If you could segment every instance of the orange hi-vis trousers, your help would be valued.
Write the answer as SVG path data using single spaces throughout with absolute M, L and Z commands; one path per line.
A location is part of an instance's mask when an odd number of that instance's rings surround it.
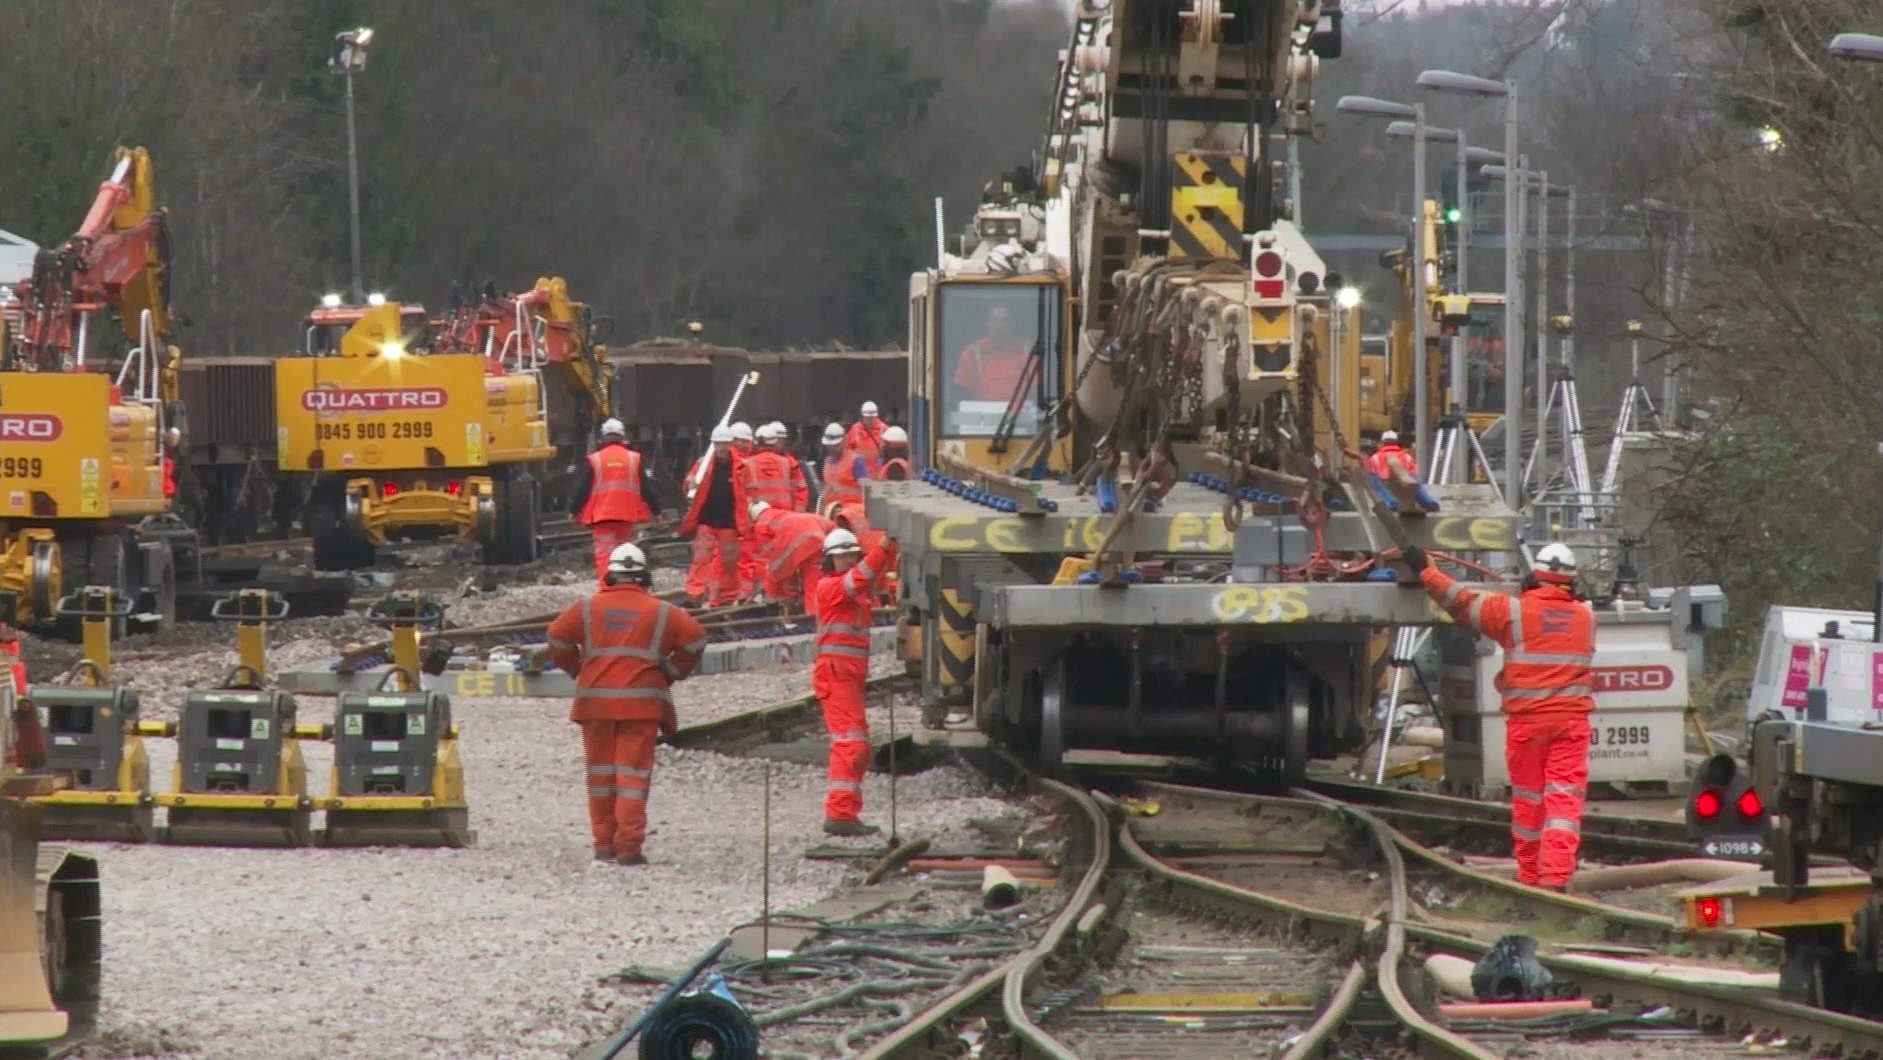
M 597 522 L 591 526 L 593 550 L 597 581 L 604 584 L 609 557 L 617 546 L 633 541 L 635 523 L 622 521 Z
M 1533 886 L 1564 887 L 1576 869 L 1589 768 L 1590 724 L 1585 713 L 1552 713 L 1534 717 L 1517 714 L 1507 715 L 1506 762 L 1511 784 L 1511 829 L 1519 882 Z
M 715 607 L 729 603 L 736 598 L 740 580 L 738 567 L 741 553 L 741 542 L 736 529 L 701 526 L 695 531 L 685 591 L 689 598 Z
M 812 688 L 821 705 L 830 738 L 825 809 L 826 820 L 859 820 L 863 808 L 862 785 L 869 762 L 871 747 L 865 710 L 865 690 L 869 666 L 865 657 L 819 656 L 813 665 Z
M 659 720 L 637 721 L 592 720 L 580 722 L 586 770 L 588 808 L 595 851 L 625 858 L 641 854 L 647 828 L 646 802 L 651 782 Z

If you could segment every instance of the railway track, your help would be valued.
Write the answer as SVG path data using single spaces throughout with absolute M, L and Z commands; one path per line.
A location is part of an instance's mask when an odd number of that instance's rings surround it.
M 1056 819 L 1056 873 L 1023 903 L 1033 926 L 1017 933 L 980 924 L 978 958 L 951 951 L 925 966 L 919 942 L 899 938 L 908 986 L 870 1004 L 824 1003 L 798 1013 L 760 987 L 762 964 L 727 969 L 734 990 L 758 1016 L 772 1057 L 853 1054 L 883 1060 L 963 1055 L 1067 1058 L 1273 1056 L 1306 1058 L 1364 1038 L 1373 1054 L 1480 1060 L 1506 1055 L 1596 1059 L 1666 1044 L 1681 1058 L 1788 1046 L 1854 1060 L 1883 1060 L 1883 1024 L 1782 1002 L 1766 990 L 1681 980 L 1612 955 L 1686 950 L 1719 967 L 1770 954 L 1768 940 L 1745 934 L 1708 940 L 1683 934 L 1669 917 L 1589 897 L 1548 893 L 1470 868 L 1420 842 L 1420 829 L 1454 832 L 1462 819 L 1509 831 L 1500 806 L 1323 781 L 1276 796 L 1096 773 L 1055 780 L 1036 776 L 1000 751 L 980 759 L 994 776 L 1041 799 L 1037 815 Z M 1476 960 L 1509 933 L 1528 933 L 1544 944 L 1538 961 L 1589 1007 L 1521 1021 L 1436 1007 L 1416 962 L 1436 954 Z M 801 737 L 822 723 L 807 697 L 679 731 L 663 743 L 736 754 Z M 1640 859 L 1665 857 L 1677 823 L 1599 814 L 1600 831 Z M 833 925 L 835 945 L 866 945 L 859 925 Z M 872 681 L 878 692 L 905 687 L 905 677 Z

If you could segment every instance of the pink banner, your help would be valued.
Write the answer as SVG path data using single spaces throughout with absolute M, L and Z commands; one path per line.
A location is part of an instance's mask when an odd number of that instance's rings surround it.
M 1883 713 L 1883 651 L 1877 651 L 1873 649 L 1871 654 L 1872 670 L 1872 706 L 1873 712 Z
M 1811 683 L 1810 665 L 1812 652 L 1809 645 L 1793 645 L 1790 649 L 1788 668 L 1781 699 L 1781 706 L 1793 709 L 1803 709 L 1806 704 L 1806 692 Z

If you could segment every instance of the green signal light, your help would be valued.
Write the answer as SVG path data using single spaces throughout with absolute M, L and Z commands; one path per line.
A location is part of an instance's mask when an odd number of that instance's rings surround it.
M 1462 219 L 1462 211 L 1456 207 L 1449 207 L 1445 212 L 1445 219 L 1448 224 L 1456 224 Z

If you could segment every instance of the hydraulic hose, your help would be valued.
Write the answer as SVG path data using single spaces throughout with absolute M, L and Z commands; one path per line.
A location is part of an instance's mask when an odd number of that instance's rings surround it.
M 641 1060 L 687 1060 L 700 1055 L 699 1046 L 709 1046 L 711 1051 L 706 1054 L 722 1060 L 757 1060 L 760 1054 L 759 1029 L 753 1019 L 737 1004 L 711 992 L 678 998 L 654 1011 L 640 1037 L 638 1055 Z

